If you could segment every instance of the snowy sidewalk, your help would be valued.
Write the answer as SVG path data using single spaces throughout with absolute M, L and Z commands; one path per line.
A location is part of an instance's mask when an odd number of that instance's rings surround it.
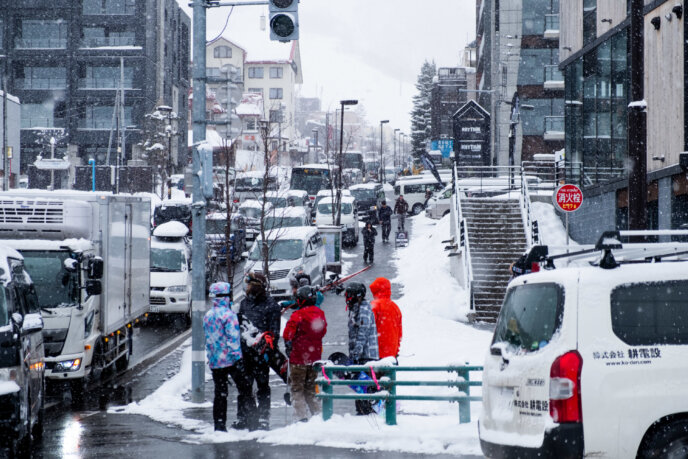
M 137 403 L 109 409 L 110 413 L 140 414 L 170 426 L 175 426 L 187 432 L 184 442 L 196 444 L 224 443 L 251 440 L 263 443 L 286 445 L 313 445 L 330 447 L 431 454 L 480 454 L 477 432 L 477 419 L 480 413 L 480 403 L 472 403 L 472 423 L 459 425 L 458 406 L 447 402 L 398 402 L 398 426 L 385 426 L 384 415 L 358 416 L 351 415 L 352 402 L 345 411 L 335 406 L 335 416 L 327 422 L 316 416 L 305 423 L 284 424 L 291 421 L 292 409 L 285 407 L 282 397 L 284 385 L 274 380 L 273 389 L 272 431 L 263 432 L 232 431 L 225 433 L 214 432 L 211 418 L 212 382 L 208 371 L 206 377 L 206 403 L 199 405 L 188 401 L 191 377 L 191 353 L 188 341 L 183 353 L 179 372 L 160 386 L 154 393 Z M 449 261 L 441 241 L 448 238 L 449 226 L 448 217 L 438 222 L 419 215 L 413 219 L 410 246 L 395 251 L 391 262 L 397 268 L 398 276 L 391 281 L 403 296 L 394 299 L 402 310 L 404 329 L 400 359 L 400 365 L 443 365 L 468 363 L 481 366 L 492 335 L 490 331 L 477 329 L 458 320 L 465 320 L 466 306 L 462 301 L 463 292 L 449 273 Z M 448 388 L 404 388 L 403 393 L 447 393 Z M 400 376 L 407 379 L 440 378 L 448 375 L 413 373 Z M 229 406 L 229 418 L 233 416 L 234 405 Z M 233 388 L 229 399 L 237 398 Z M 480 373 L 471 375 L 478 380 Z M 479 388 L 474 388 L 474 393 L 479 394 Z M 328 322 L 332 320 L 328 312 Z

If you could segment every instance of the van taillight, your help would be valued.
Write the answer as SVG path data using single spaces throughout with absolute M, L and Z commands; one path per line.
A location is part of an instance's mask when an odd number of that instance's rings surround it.
M 540 264 L 537 262 L 533 262 L 531 265 L 531 272 L 535 273 L 540 271 Z
M 576 351 L 571 351 L 558 357 L 551 366 L 550 375 L 550 414 L 555 423 L 578 423 L 582 422 L 582 415 L 580 385 L 580 377 L 583 363 L 581 355 Z

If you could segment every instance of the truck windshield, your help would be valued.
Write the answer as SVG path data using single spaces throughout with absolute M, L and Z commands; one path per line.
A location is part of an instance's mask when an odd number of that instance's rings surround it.
M 224 235 L 226 230 L 227 220 L 223 219 L 206 219 L 206 234 L 220 234 Z
M 151 255 L 150 266 L 151 272 L 181 272 L 185 263 L 183 251 L 176 249 L 166 249 L 153 247 L 151 250 Z
M 332 214 L 333 203 L 323 203 L 318 205 L 318 212 L 324 214 Z M 348 203 L 341 203 L 341 210 L 342 214 L 348 214 L 352 213 L 352 204 Z
M 266 217 L 264 224 L 264 228 L 267 230 L 278 228 L 295 227 L 302 226 L 306 226 L 306 224 L 302 218 L 296 217 Z
M 71 257 L 68 251 L 23 251 L 25 268 L 33 281 L 36 291 L 40 308 L 71 307 L 79 303 L 79 295 L 78 274 L 74 272 L 68 272 L 64 267 L 64 261 Z
M 547 345 L 561 324 L 563 309 L 563 290 L 560 285 L 549 283 L 520 285 L 509 290 L 506 297 L 499 316 L 492 344 L 505 343 L 526 352 L 534 352 Z
M 351 194 L 359 201 L 372 201 L 377 199 L 378 192 L 375 189 L 360 188 L 356 189 L 351 189 Z

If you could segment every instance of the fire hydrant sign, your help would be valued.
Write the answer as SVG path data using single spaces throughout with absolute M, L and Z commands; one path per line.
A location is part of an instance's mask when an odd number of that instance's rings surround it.
M 553 198 L 555 206 L 559 209 L 565 212 L 573 212 L 579 209 L 583 201 L 583 194 L 578 186 L 570 184 L 566 184 L 559 187 L 555 192 Z

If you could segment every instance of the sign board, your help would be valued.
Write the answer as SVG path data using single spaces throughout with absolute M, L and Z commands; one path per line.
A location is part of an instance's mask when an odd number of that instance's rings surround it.
M 54 159 L 38 158 L 34 163 L 35 167 L 40 170 L 66 170 L 70 168 L 70 164 L 68 160 L 56 158 Z
M 490 139 L 490 114 L 474 101 L 471 100 L 459 109 L 453 116 L 453 135 L 454 139 L 453 148 L 457 162 L 461 165 L 470 166 L 468 165 L 480 166 L 489 165 L 491 160 Z
M 441 139 L 439 140 L 432 141 L 431 149 L 440 151 L 443 158 L 449 158 L 451 153 L 454 148 L 454 139 Z
M 553 196 L 553 203 L 555 207 L 565 212 L 573 212 L 579 209 L 583 202 L 583 194 L 578 186 L 570 184 L 566 184 L 557 188 Z
M 12 159 L 13 155 L 13 147 L 11 146 L 7 146 L 6 149 L 6 153 L 7 159 Z
M 341 275 L 342 263 L 342 226 L 323 225 L 317 227 L 321 235 L 325 249 L 327 265 L 327 270 Z

